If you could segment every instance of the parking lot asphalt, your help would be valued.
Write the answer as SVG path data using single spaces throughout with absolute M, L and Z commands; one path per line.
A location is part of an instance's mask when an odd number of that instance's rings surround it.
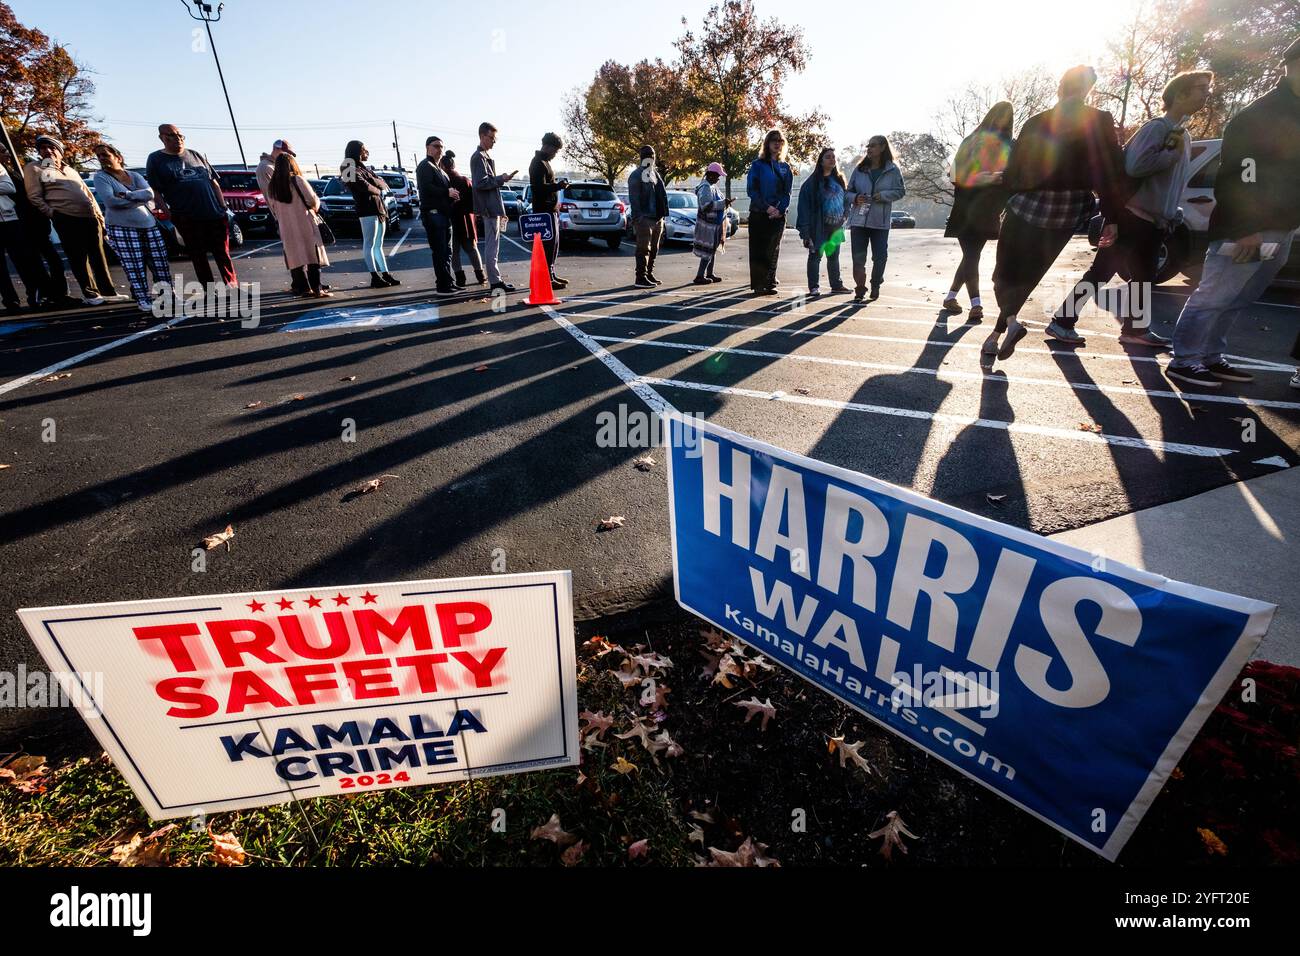
M 278 243 L 252 237 L 236 262 L 240 279 L 261 289 L 257 324 L 205 316 L 155 318 L 126 305 L 20 317 L 0 325 L 0 465 L 0 566 L 6 605 L 27 607 L 546 569 L 572 569 L 578 617 L 602 616 L 671 593 L 666 477 L 662 453 L 598 440 L 605 418 L 646 412 L 644 396 L 790 450 L 920 491 L 950 504 L 1044 534 L 1069 530 L 1269 473 L 1300 461 L 1300 393 L 1287 387 L 1299 310 L 1284 293 L 1256 306 L 1232 334 L 1232 351 L 1258 381 L 1207 394 L 1176 391 L 1160 371 L 1167 357 L 1120 346 L 1114 318 L 1092 305 L 1079 322 L 1088 344 L 1079 351 L 1050 344 L 1036 332 L 1092 253 L 1075 239 L 1021 316 L 1037 323 L 1011 360 L 982 372 L 977 348 L 991 327 L 940 313 L 941 296 L 959 256 L 954 242 L 931 230 L 895 231 L 882 296 L 862 305 L 838 295 L 803 301 L 804 253 L 792 231 L 782 245 L 780 297 L 747 296 L 745 230 L 731 240 L 717 267 L 723 284 L 692 286 L 696 260 L 685 246 L 660 255 L 658 290 L 634 289 L 632 246 L 564 249 L 557 271 L 572 281 L 550 310 L 524 305 L 529 253 L 515 238 L 503 245 L 503 273 L 520 287 L 502 311 L 482 286 L 451 299 L 435 299 L 429 253 L 421 227 L 404 221 L 386 243 L 400 288 L 370 291 L 357 240 L 344 238 L 330 249 L 333 300 L 291 298 Z M 13 614 L 0 614 L 0 662 L 40 664 Z M 1179 282 L 1156 295 L 1154 328 L 1167 334 L 1190 287 Z M 231 544 L 195 557 L 203 538 L 231 525 Z M 1241 544 L 1206 542 L 1208 561 Z M 598 531 L 599 520 L 624 515 L 621 529 Z M 359 485 L 384 475 L 379 491 L 360 495 Z M 657 462 L 646 472 L 632 464 L 648 452 Z

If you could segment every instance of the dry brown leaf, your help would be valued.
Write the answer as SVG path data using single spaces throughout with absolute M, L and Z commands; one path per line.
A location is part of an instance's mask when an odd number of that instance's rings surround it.
M 561 864 L 567 867 L 575 866 L 582 858 L 587 848 L 586 842 L 581 840 L 564 851 L 561 855 Z
M 10 469 L 12 465 L 5 463 L 0 463 L 0 470 Z
M 347 376 L 340 379 L 341 382 L 351 382 L 357 379 L 357 375 L 350 375 L 352 376 Z
M 806 388 L 800 387 L 794 388 L 794 392 L 801 395 L 805 395 L 805 396 L 810 394 L 810 390 Z
M 671 758 L 680 756 L 684 753 L 684 749 L 675 741 L 671 737 L 667 730 L 663 730 L 657 737 L 653 738 L 653 743 L 655 752 L 663 752 L 665 756 Z
M 356 493 L 364 495 L 375 492 L 381 488 L 383 484 L 392 479 L 397 479 L 401 477 L 394 474 L 387 474 L 363 483 L 355 489 Z
M 631 730 L 625 733 L 613 735 L 618 739 L 626 740 L 636 737 L 646 749 L 654 751 L 650 740 L 650 733 L 657 729 L 655 724 L 638 717 L 634 720 Z
M 473 371 L 478 372 L 483 372 L 491 369 L 491 366 L 485 365 L 480 365 L 475 367 Z
M 258 400 L 245 405 L 245 409 L 252 409 L 263 406 L 265 402 Z
M 597 530 L 612 530 L 624 526 L 626 520 L 624 516 L 611 516 L 597 523 Z
M 633 463 L 636 468 L 641 471 L 649 471 L 653 469 L 656 464 L 656 460 L 651 456 L 647 454 L 639 458 L 635 459 Z
M 292 401 L 305 401 L 305 395 L 301 394 L 297 394 L 292 397 Z
M 648 671 L 652 669 L 667 670 L 673 666 L 671 659 L 653 652 L 646 654 L 642 654 L 631 656 L 630 659 L 633 664 Z
M 620 670 L 611 672 L 618 678 L 622 685 L 623 689 L 634 686 L 639 686 L 641 682 L 642 678 L 637 674 Z
M 642 839 L 630 844 L 628 848 L 628 859 L 633 860 L 644 857 L 648 853 L 649 845 L 648 839 Z
M 72 373 L 69 372 L 65 373 L 60 373 L 49 376 L 42 381 L 46 382 L 54 382 L 71 377 Z
M 861 769 L 868 773 L 874 772 L 872 767 L 858 752 L 866 741 L 862 741 L 855 743 L 846 743 L 844 736 L 830 738 L 829 752 L 839 752 L 840 767 L 846 766 L 846 762 L 850 760 Z
M 760 702 L 755 694 L 750 700 L 734 702 L 733 706 L 745 708 L 747 713 L 744 723 L 748 724 L 753 717 L 758 714 L 762 715 L 760 730 L 765 731 L 770 719 L 775 716 L 776 710 L 769 698 Z
M 774 858 L 766 856 L 767 845 L 753 841 L 752 837 L 748 837 L 733 854 L 710 847 L 708 849 L 712 857 L 712 865 L 720 867 L 757 867 L 780 866 L 779 861 Z
M 240 842 L 235 836 L 233 832 L 221 833 L 213 833 L 210 827 L 208 831 L 213 841 L 212 859 L 219 865 L 234 866 L 242 866 L 245 861 L 245 852 Z
M 170 833 L 177 828 L 177 824 L 169 824 L 148 834 L 136 833 L 128 843 L 118 845 L 111 852 L 111 859 L 120 866 L 165 866 L 169 864 L 167 842 Z
M 627 775 L 633 772 L 639 771 L 638 767 L 620 756 L 610 768 L 620 774 Z
M 703 848 L 704 844 L 704 833 L 703 829 L 692 824 L 690 827 L 690 832 L 688 836 L 688 842 L 698 842 Z
M 212 550 L 224 543 L 229 551 L 231 550 L 229 541 L 235 534 L 233 526 L 228 524 L 224 531 L 207 536 L 203 540 L 206 550 Z
M 1093 422 L 1081 422 L 1076 426 L 1078 430 L 1094 433 L 1102 433 L 1102 426 Z
M 579 715 L 581 721 L 586 721 L 586 726 L 581 728 L 581 733 L 597 738 L 603 737 L 603 733 L 612 727 L 615 718 L 605 715 L 602 711 L 592 712 L 584 710 Z
M 900 849 L 905 856 L 908 850 L 902 839 L 903 835 L 914 840 L 919 838 L 907 829 L 903 820 L 897 811 L 890 811 L 886 816 L 886 825 L 868 835 L 868 839 L 883 837 L 883 844 L 879 851 L 887 861 L 891 859 L 891 855 L 894 848 Z
M 1226 845 L 1213 831 L 1207 828 L 1197 828 L 1197 832 L 1207 852 L 1212 855 L 1221 855 L 1226 856 L 1228 852 Z
M 45 757 L 41 756 L 25 755 L 17 757 L 0 769 L 0 786 L 7 787 L 26 794 L 38 794 L 45 791 L 45 780 L 49 772 Z
M 723 656 L 719 662 L 717 672 L 713 679 L 712 683 L 721 683 L 725 688 L 730 689 L 734 686 L 729 679 L 730 676 L 742 676 L 742 671 L 733 657 L 729 654 Z
M 579 838 L 573 834 L 563 830 L 558 814 L 554 814 L 545 824 L 534 828 L 531 832 L 531 839 L 545 839 L 550 840 L 560 846 L 568 846 L 577 842 Z

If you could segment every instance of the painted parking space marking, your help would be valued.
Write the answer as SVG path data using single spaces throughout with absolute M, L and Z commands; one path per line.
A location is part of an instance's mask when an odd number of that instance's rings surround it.
M 316 331 L 334 328 L 369 328 L 398 325 L 439 323 L 438 306 L 426 304 L 396 306 L 351 308 L 337 307 L 311 311 L 279 327 L 280 332 Z

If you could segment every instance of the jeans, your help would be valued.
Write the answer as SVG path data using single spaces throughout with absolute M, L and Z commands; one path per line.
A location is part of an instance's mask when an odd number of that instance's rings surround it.
M 60 237 L 65 255 L 85 297 L 93 297 L 99 295 L 115 295 L 116 291 L 108 269 L 104 248 L 104 232 L 101 220 L 97 216 L 77 217 L 55 212 L 53 216 L 54 226 Z
M 827 276 L 832 290 L 842 287 L 840 260 L 840 244 L 836 242 L 833 249 L 825 252 Z M 808 250 L 807 267 L 808 287 L 810 292 L 819 289 L 820 264 L 823 256 L 823 247 L 814 246 Z
M 27 302 L 31 305 L 37 305 L 39 293 L 47 292 L 51 282 L 41 262 L 34 252 L 22 224 L 16 220 L 0 222 L 0 292 L 6 305 L 16 306 L 19 302 L 18 295 L 11 282 L 4 259 L 6 253 L 13 262 L 26 289 Z
M 749 260 L 751 289 L 756 292 L 762 292 L 775 287 L 780 247 L 786 223 L 786 217 L 771 218 L 765 210 L 754 210 L 751 214 L 749 225 L 750 237 Z
M 1009 318 L 1016 316 L 1073 235 L 1073 229 L 1055 230 L 1036 227 L 1009 211 L 1004 217 L 997 247 L 993 284 L 999 308 L 995 330 L 1000 333 L 1006 331 Z
M 496 285 L 502 282 L 498 264 L 500 248 L 501 226 L 500 218 L 484 214 L 484 248 L 483 259 L 490 285 Z
M 362 235 L 362 257 L 369 271 L 387 274 L 388 270 L 384 248 L 384 244 L 387 222 L 386 218 L 375 216 L 359 217 Z
M 636 239 L 636 276 L 640 278 L 647 274 L 652 274 L 662 237 L 664 222 L 660 219 L 641 218 L 634 220 L 634 228 Z
M 876 288 L 882 283 L 888 255 L 889 228 L 855 227 L 851 228 L 851 248 L 853 275 L 857 292 L 866 289 L 866 276 L 865 265 L 869 246 L 872 260 L 871 285 Z
M 1262 234 L 1264 242 L 1277 242 L 1279 246 L 1273 260 L 1235 263 L 1231 256 L 1218 254 L 1224 240 L 1217 240 L 1209 244 L 1200 282 L 1185 304 L 1174 329 L 1172 365 L 1185 368 L 1199 365 L 1212 366 L 1223 362 L 1228 334 L 1234 323 L 1266 290 L 1287 261 L 1295 231 L 1265 230 Z
M 452 272 L 452 225 L 450 217 L 445 214 L 434 211 L 429 211 L 422 214 L 422 220 L 431 250 L 436 282 L 436 288 L 440 291 L 450 291 L 455 287 Z
M 211 254 L 225 284 L 234 285 L 236 281 L 236 273 L 229 251 L 229 237 L 227 221 L 223 218 L 207 220 L 173 220 L 176 228 L 184 242 L 185 250 L 191 258 L 198 281 L 206 285 L 213 283 L 213 274 L 206 258 L 207 254 Z
M 1130 334 L 1135 329 L 1149 328 L 1151 295 L 1157 271 L 1160 244 L 1164 240 L 1165 230 L 1125 209 L 1117 220 L 1118 238 L 1112 246 L 1099 249 L 1092 264 L 1055 313 L 1054 321 L 1067 328 L 1074 328 L 1079 313 L 1090 297 L 1097 297 L 1097 291 L 1116 275 L 1121 265 L 1128 263 L 1129 283 L 1123 299 L 1120 317 L 1123 333 Z

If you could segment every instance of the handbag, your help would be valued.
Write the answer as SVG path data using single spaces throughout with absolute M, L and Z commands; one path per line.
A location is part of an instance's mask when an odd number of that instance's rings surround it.
M 311 209 L 302 193 L 296 177 L 293 181 L 295 189 L 307 210 L 317 226 L 322 246 L 328 246 L 336 243 L 336 237 L 329 225 L 316 211 Z

